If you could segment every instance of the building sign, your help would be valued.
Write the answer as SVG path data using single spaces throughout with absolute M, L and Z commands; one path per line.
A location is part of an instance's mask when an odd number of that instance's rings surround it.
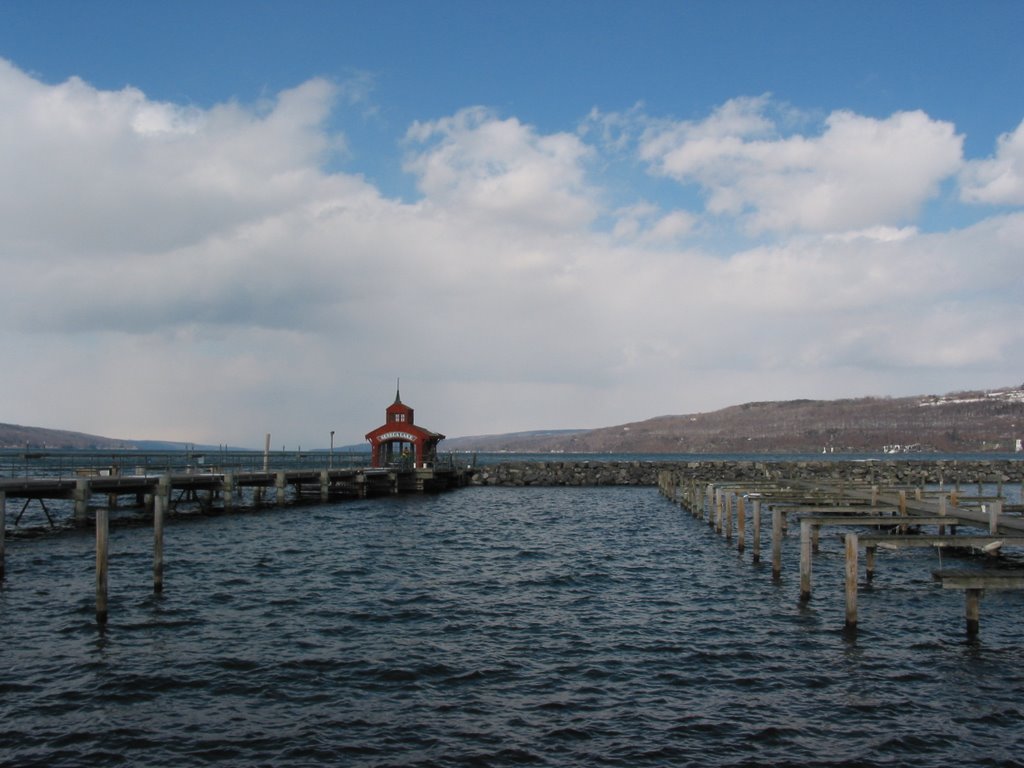
M 381 434 L 376 437 L 378 442 L 383 442 L 391 440 L 402 440 L 412 442 L 416 442 L 416 436 L 406 432 L 394 431 Z

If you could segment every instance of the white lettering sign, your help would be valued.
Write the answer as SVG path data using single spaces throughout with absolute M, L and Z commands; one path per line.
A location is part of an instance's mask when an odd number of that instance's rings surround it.
M 416 442 L 416 436 L 405 432 L 395 431 L 381 434 L 377 438 L 378 442 L 384 442 L 390 440 L 403 440 L 412 442 Z

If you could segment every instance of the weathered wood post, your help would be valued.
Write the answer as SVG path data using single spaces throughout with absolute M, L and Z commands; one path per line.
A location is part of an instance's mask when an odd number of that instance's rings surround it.
M 724 522 L 726 541 L 731 543 L 733 534 L 733 506 L 734 494 L 730 489 L 725 495 L 725 517 Z
M 998 530 L 999 520 L 1002 510 L 1002 501 L 997 499 L 989 503 L 989 531 L 991 535 L 998 535 Z M 982 505 L 983 512 L 986 505 Z
M 226 510 L 232 509 L 234 504 L 235 480 L 233 472 L 227 471 L 223 474 L 222 487 L 223 491 L 222 493 L 223 503 Z
M 716 533 L 721 534 L 722 530 L 723 508 L 722 489 L 716 486 L 715 489 L 715 503 L 714 526 Z
M 157 490 L 154 496 L 154 548 L 153 571 L 154 592 L 159 593 L 163 590 L 164 539 L 164 525 L 165 517 L 169 504 L 171 489 L 171 480 L 169 475 L 162 475 L 158 481 Z
M 275 476 L 276 498 L 276 503 L 279 505 L 283 504 L 285 499 L 286 479 L 286 473 L 283 471 L 278 471 Z
M 854 533 L 847 533 L 845 539 L 845 586 L 846 598 L 845 625 L 847 629 L 855 629 L 857 624 L 857 599 L 858 585 L 857 581 L 858 571 L 858 535 Z
M 74 516 L 76 524 L 84 525 L 88 517 L 88 507 L 91 494 L 91 482 L 86 478 L 77 478 L 76 485 L 73 493 L 74 505 Z
M 321 502 L 327 502 L 329 498 L 330 481 L 329 470 L 322 470 L 320 473 L 320 498 Z
M 761 499 L 756 496 L 753 499 L 752 519 L 753 517 L 752 548 L 752 560 L 755 564 L 760 562 L 761 538 Z
M 781 549 L 783 525 L 783 511 L 777 506 L 772 507 L 772 573 L 773 579 L 778 580 L 781 576 Z
M 109 524 L 108 520 L 109 512 L 106 508 L 97 508 L 95 524 L 96 528 L 96 619 L 99 624 L 106 624 L 108 616 L 108 554 Z
M 6 493 L 0 490 L 0 581 L 4 580 L 5 572 L 5 544 L 6 512 Z
M 745 548 L 745 519 L 746 515 L 745 508 L 745 499 L 741 494 L 736 496 L 737 506 L 737 538 L 738 536 L 737 546 L 740 553 L 744 552 Z
M 966 631 L 969 637 L 975 637 L 979 634 L 980 626 L 980 600 L 983 590 L 979 588 L 969 588 L 965 590 L 965 609 Z
M 812 556 L 811 547 L 811 525 L 810 521 L 806 519 L 801 519 L 800 524 L 801 528 L 800 533 L 800 598 L 801 602 L 809 601 L 811 596 L 811 560 Z

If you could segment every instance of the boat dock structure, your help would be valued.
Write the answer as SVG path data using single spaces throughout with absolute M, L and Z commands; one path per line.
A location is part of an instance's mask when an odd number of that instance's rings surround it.
M 986 591 L 1024 589 L 1024 568 L 990 567 L 988 561 L 1010 551 L 1024 552 L 1024 521 L 1019 508 L 1007 509 L 1001 494 L 968 496 L 957 489 L 929 489 L 858 484 L 839 481 L 732 480 L 722 481 L 679 470 L 661 470 L 658 478 L 659 492 L 698 519 L 704 521 L 731 546 L 743 555 L 749 545 L 753 564 L 761 561 L 764 537 L 769 541 L 772 579 L 779 580 L 783 572 L 782 543 L 791 525 L 799 525 L 799 593 L 801 603 L 812 598 L 812 571 L 823 528 L 841 534 L 844 545 L 844 629 L 854 634 L 858 625 L 858 586 L 873 583 L 880 549 L 892 554 L 912 547 L 977 555 L 976 568 L 954 570 L 936 569 L 931 578 L 943 588 L 964 591 L 964 615 L 968 637 L 976 637 L 980 629 L 980 602 Z
M 9 502 L 21 500 L 22 506 L 13 521 L 16 525 L 31 503 L 36 501 L 52 526 L 54 522 L 45 502 L 56 501 L 73 504 L 73 524 L 84 525 L 94 522 L 96 533 L 97 620 L 102 623 L 107 619 L 108 542 L 111 510 L 127 505 L 151 517 L 154 531 L 153 572 L 153 591 L 163 591 L 164 526 L 167 515 L 183 503 L 204 512 L 217 508 L 227 512 L 243 505 L 282 504 L 305 500 L 325 502 L 345 498 L 360 498 L 407 493 L 439 492 L 465 485 L 467 474 L 450 466 L 405 466 L 326 469 L 298 469 L 251 471 L 212 471 L 154 474 L 124 474 L 114 471 L 79 470 L 74 477 L 33 477 L 0 479 L 0 580 L 4 578 L 5 542 Z

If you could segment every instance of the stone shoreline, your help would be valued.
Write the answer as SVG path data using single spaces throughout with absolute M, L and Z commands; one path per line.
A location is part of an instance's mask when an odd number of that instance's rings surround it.
M 1024 483 L 1024 457 L 1017 459 L 977 460 L 966 461 L 951 459 L 924 460 L 808 461 L 662 461 L 511 461 L 477 467 L 470 473 L 469 484 L 481 486 L 656 486 L 658 473 L 663 470 L 679 471 L 685 477 L 722 481 L 767 480 L 841 480 L 888 485 L 903 485 L 974 483 Z

